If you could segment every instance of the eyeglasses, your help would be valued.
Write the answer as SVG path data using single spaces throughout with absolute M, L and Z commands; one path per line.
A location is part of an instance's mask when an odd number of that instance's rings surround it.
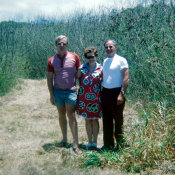
M 110 49 L 114 47 L 112 46 L 105 46 L 105 49 L 111 48 Z
M 58 47 L 59 46 L 63 44 L 63 46 L 66 46 L 67 44 L 68 43 L 64 43 L 60 42 L 62 43 L 57 43 Z
M 85 58 L 90 59 L 96 57 L 94 56 L 88 56 Z

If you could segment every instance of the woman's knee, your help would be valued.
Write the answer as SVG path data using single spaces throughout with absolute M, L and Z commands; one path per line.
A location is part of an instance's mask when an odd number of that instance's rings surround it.
M 91 124 L 93 122 L 91 120 L 87 119 L 85 119 L 85 123 L 87 124 Z

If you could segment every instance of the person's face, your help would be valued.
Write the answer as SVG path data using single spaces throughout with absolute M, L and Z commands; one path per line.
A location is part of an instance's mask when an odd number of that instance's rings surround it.
M 59 41 L 58 41 L 56 46 L 57 48 L 58 53 L 62 53 L 60 54 L 66 53 L 67 49 L 67 40 L 68 39 L 64 38 L 62 39 Z
M 93 52 L 90 52 L 86 54 L 86 59 L 89 64 L 91 64 L 95 62 L 96 62 L 96 57 Z
M 113 56 L 115 53 L 117 48 L 116 47 L 112 41 L 108 41 L 105 45 L 105 50 L 108 56 Z

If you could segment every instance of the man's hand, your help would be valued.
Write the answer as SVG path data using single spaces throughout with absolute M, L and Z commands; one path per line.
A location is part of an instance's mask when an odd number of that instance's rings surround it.
M 55 99 L 53 95 L 53 79 L 54 73 L 52 72 L 47 72 L 47 85 L 49 90 L 50 96 L 50 101 L 52 105 L 56 105 Z
M 55 99 L 54 96 L 50 96 L 50 101 L 52 105 L 56 105 Z
M 123 102 L 124 104 L 125 99 L 124 95 L 123 95 L 120 93 L 117 98 L 117 106 L 122 104 Z

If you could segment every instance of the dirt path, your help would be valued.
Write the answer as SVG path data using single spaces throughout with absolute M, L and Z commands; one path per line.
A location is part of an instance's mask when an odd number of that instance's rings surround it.
M 21 86 L 21 90 L 12 92 L 5 96 L 0 98 L 0 171 L 0 175 L 25 175 L 29 174 L 40 175 L 69 174 L 116 174 L 116 169 L 115 171 L 107 169 L 102 171 L 100 168 L 86 170 L 78 168 L 80 163 L 78 157 L 73 153 L 72 149 L 58 148 L 54 148 L 53 150 L 49 150 L 57 141 L 61 140 L 61 132 L 58 123 L 58 118 L 56 108 L 49 103 L 49 95 L 46 84 L 46 80 L 24 80 L 24 82 Z M 125 119 L 125 129 L 128 129 L 136 120 L 136 112 L 130 107 L 126 106 Z M 78 116 L 79 142 L 82 143 L 87 143 L 87 138 L 85 130 L 84 119 Z M 98 146 L 102 146 L 102 124 L 100 119 L 100 133 L 98 139 Z M 70 143 L 73 140 L 69 129 L 68 130 L 68 139 Z M 118 169 L 117 174 L 123 174 Z

